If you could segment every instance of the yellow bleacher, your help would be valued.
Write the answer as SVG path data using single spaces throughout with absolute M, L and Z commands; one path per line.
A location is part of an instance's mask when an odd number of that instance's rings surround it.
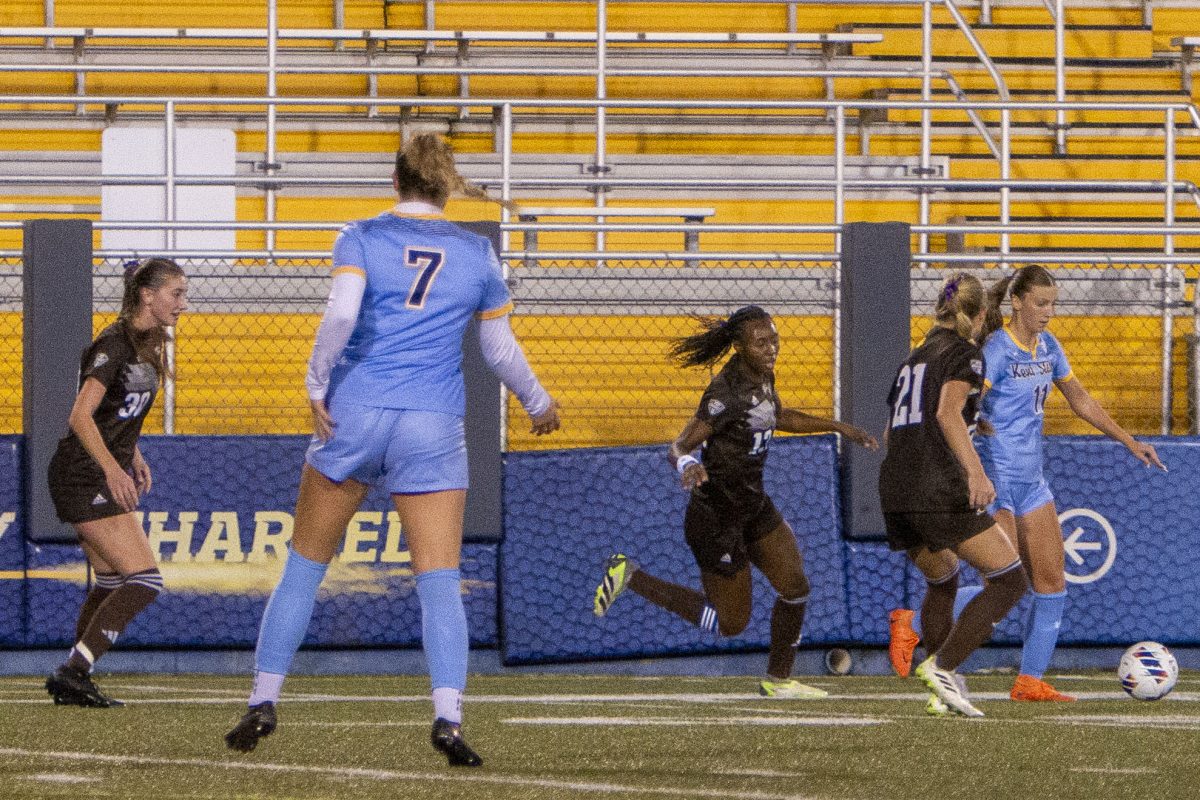
M 662 441 L 678 432 L 706 376 L 673 368 L 665 360 L 667 344 L 692 324 L 684 317 L 517 316 L 514 322 L 535 367 L 566 405 L 568 424 L 561 439 L 534 442 L 517 407 L 510 408 L 510 444 L 514 449 Z M 308 424 L 300 379 L 316 319 L 310 315 L 193 314 L 180 323 L 177 429 L 180 433 L 301 432 Z M 1131 67 L 1073 65 L 1066 74 L 1070 99 L 1181 100 L 1178 68 L 1147 64 L 1173 37 L 1200 31 L 1200 9 L 1154 9 L 1154 28 L 1142 31 L 1138 9 L 1068 8 L 1069 25 L 1126 26 L 1127 30 L 1074 30 L 1067 37 L 1069 59 L 1134 59 Z M 1073 122 L 1100 123 L 1097 129 L 1077 125 L 1069 134 L 1069 158 L 1050 158 L 1049 112 L 1014 113 L 1012 177 L 1041 180 L 1161 180 L 1163 138 L 1146 130 L 1113 131 L 1103 126 L 1131 120 L 1154 126 L 1153 113 L 1126 121 L 1111 113 L 1069 115 Z M 1080 376 L 1129 428 L 1141 432 L 1157 431 L 1159 335 L 1144 318 L 1063 317 L 1055 323 Z M 706 130 L 702 124 L 641 131 L 633 121 L 607 136 L 609 153 L 686 156 L 831 155 L 834 146 L 828 126 L 770 128 L 758 133 Z M 625 3 L 609 2 L 609 25 L 613 31 L 785 31 L 787 23 L 784 3 Z M 262 4 L 161 2 L 149 7 L 57 0 L 55 21 L 59 26 L 264 27 Z M 919 52 L 919 5 L 797 5 L 797 29 L 832 32 L 842 26 L 885 33 L 881 44 L 852 46 L 854 56 L 887 56 L 880 66 L 912 65 Z M 829 414 L 832 356 L 829 318 L 783 318 L 780 386 L 787 403 Z M 593 4 L 574 2 L 460 2 L 438 0 L 435 29 L 588 30 L 596 23 Z M 823 98 L 823 80 L 803 77 L 762 79 L 611 77 L 610 98 Z M 786 199 L 697 194 L 686 203 L 714 207 L 716 223 L 831 223 L 832 192 Z M 263 76 L 159 75 L 90 75 L 88 92 L 200 95 L 262 93 Z M 294 153 L 391 153 L 396 145 L 395 128 L 367 124 L 323 127 L 319 122 L 279 131 L 280 160 Z M 1012 216 L 1052 219 L 1131 216 L 1161 218 L 1161 195 L 1091 198 L 1015 196 Z M 997 178 L 999 167 L 961 112 L 938 112 L 932 152 L 949 158 L 951 178 Z M 587 77 L 473 76 L 470 89 L 476 97 L 591 97 L 595 86 Z M 376 213 L 387 202 L 354 194 L 310 196 L 293 189 L 279 194 L 279 220 L 348 220 Z M 99 151 L 100 131 L 94 126 L 10 127 L 1 122 L 6 150 Z M 830 251 L 830 237 L 813 235 L 753 236 L 712 233 L 701 238 L 703 251 Z M 346 28 L 425 28 L 424 4 L 346 1 Z M 515 153 L 588 154 L 596 145 L 585 123 L 520 132 L 513 139 Z M 891 110 L 870 134 L 870 155 L 915 157 L 919 150 L 918 112 Z M 1004 59 L 1046 58 L 1050 30 L 995 28 L 979 32 L 991 55 Z M 846 210 L 847 221 L 916 220 L 916 199 L 850 193 Z M 933 195 L 933 221 L 999 217 L 996 194 Z M 280 95 L 362 95 L 363 76 L 282 76 Z M 911 99 L 919 79 L 844 77 L 834 82 L 838 98 L 860 98 L 881 92 L 895 99 Z M 457 96 L 454 77 L 382 76 L 380 96 Z M 73 92 L 73 74 L 0 73 L 0 93 Z M 1010 89 L 1052 98 L 1054 70 L 1007 60 L 1001 65 Z M 280 2 L 278 23 L 285 28 L 330 27 L 330 2 Z M 1016 248 L 1112 248 L 1112 237 L 1013 235 Z M 449 135 L 460 153 L 492 152 L 496 144 L 488 130 L 450 122 Z M 42 0 L 10 0 L 0 11 L 0 27 L 42 25 Z M 994 9 L 995 24 L 1048 27 L 1049 17 L 1040 4 Z M 608 246 L 678 250 L 680 234 L 612 234 Z M 1178 179 L 1199 181 L 1200 136 L 1178 137 Z M 281 232 L 280 248 L 327 249 L 333 232 Z M 538 243 L 543 250 L 590 248 L 591 234 L 546 232 Z M 966 62 L 952 70 L 968 92 L 987 92 L 995 86 L 984 71 Z M 940 26 L 934 42 L 938 57 L 970 55 L 961 33 Z M 20 344 L 0 348 L 0 379 L 18 388 Z M 262 153 L 266 146 L 260 125 L 238 127 L 238 153 Z M 458 219 L 500 218 L 495 205 L 455 202 L 448 211 Z M 1047 408 L 1050 432 L 1083 432 L 1079 423 L 1053 401 Z M 248 190 L 238 195 L 238 219 L 262 219 L 262 195 Z M 1187 370 L 1177 369 L 1175 430 L 1183 429 Z M 19 430 L 19 406 L 0 406 L 0 430 Z M 263 248 L 262 233 L 238 232 L 239 248 Z M 19 337 L 20 325 L 0 314 L 0 339 Z M 1120 247 L 1157 247 L 1162 237 L 1129 237 Z M 528 205 L 564 205 L 564 200 L 532 194 L 519 198 Z M 98 195 L 63 195 L 42 202 L 96 203 Z M 967 248 L 995 247 L 996 235 L 966 237 Z M 1175 329 L 1177 359 L 1191 325 L 1181 319 Z M 0 250 L 18 247 L 19 234 L 0 230 Z M 846 151 L 860 153 L 859 130 L 851 124 Z M 1185 195 L 1176 208 L 1181 219 L 1198 213 Z M 641 199 L 635 205 L 679 205 L 678 201 Z M 1196 248 L 1200 242 L 1180 236 L 1176 247 Z M 951 18 L 939 7 L 934 20 L 944 27 Z M 346 110 L 347 120 L 364 120 L 359 108 Z

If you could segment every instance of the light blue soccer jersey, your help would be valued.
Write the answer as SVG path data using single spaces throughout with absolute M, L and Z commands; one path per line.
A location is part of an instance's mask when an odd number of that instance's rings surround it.
M 984 345 L 986 393 L 982 403 L 981 416 L 994 426 L 996 433 L 991 436 L 977 436 L 975 442 L 986 472 L 993 481 L 1000 480 L 1035 482 L 1041 478 L 1043 462 L 1043 424 L 1045 403 L 1056 381 L 1070 379 L 1072 371 L 1062 347 L 1053 335 L 1046 331 L 1039 334 L 1032 351 L 1019 344 L 1006 326 L 989 336 Z
M 461 369 L 463 333 L 471 317 L 492 318 L 511 312 L 512 304 L 498 261 L 489 241 L 436 216 L 403 215 L 390 211 L 370 219 L 350 223 L 343 228 L 333 248 L 334 274 L 348 270 L 364 275 L 366 286 L 355 328 L 340 359 L 331 372 L 329 397 L 366 406 L 433 411 L 462 416 L 465 412 L 465 393 Z

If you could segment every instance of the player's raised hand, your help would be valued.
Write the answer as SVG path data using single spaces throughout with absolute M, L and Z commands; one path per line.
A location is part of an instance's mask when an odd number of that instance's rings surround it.
M 1155 466 L 1164 471 L 1168 471 L 1166 465 L 1162 462 L 1157 454 L 1155 449 L 1151 444 L 1134 440 L 1129 446 L 1130 452 L 1147 467 L 1151 466 Z

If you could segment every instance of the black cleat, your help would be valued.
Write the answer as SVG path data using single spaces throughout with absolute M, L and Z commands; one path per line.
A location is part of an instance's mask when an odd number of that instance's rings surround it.
M 431 733 L 431 742 L 435 748 L 447 756 L 450 766 L 458 766 L 477 767 L 482 765 L 482 759 L 463 739 L 460 725 L 450 722 L 443 718 L 438 718 L 434 721 Z
M 242 752 L 249 752 L 255 749 L 259 739 L 270 735 L 275 729 L 277 725 L 277 719 L 273 702 L 265 701 L 249 708 L 234 728 L 227 733 L 224 738 L 228 748 Z
M 87 673 L 80 672 L 66 665 L 62 665 L 56 669 L 54 673 L 46 679 L 45 687 L 56 705 L 72 705 L 90 708 L 107 708 L 124 706 L 123 702 L 107 696 L 98 688 Z

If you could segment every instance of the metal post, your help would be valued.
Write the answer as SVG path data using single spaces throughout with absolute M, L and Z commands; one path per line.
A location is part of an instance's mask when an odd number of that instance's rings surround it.
M 345 7 L 344 0 L 333 0 L 332 13 L 332 24 L 334 29 L 341 30 L 345 28 Z M 344 40 L 337 38 L 334 43 L 334 50 L 339 52 L 344 50 Z
M 798 24 L 797 17 L 797 2 L 788 2 L 786 11 L 787 17 L 787 31 L 790 33 L 796 33 Z M 796 50 L 796 43 L 789 43 L 785 51 L 790 55 L 794 54 Z
M 1055 0 L 1054 14 L 1055 34 L 1055 80 L 1056 102 L 1061 103 L 1065 102 L 1065 12 L 1063 0 Z M 1066 112 L 1061 107 L 1055 111 L 1055 155 L 1067 155 L 1067 131 Z
M 43 21 L 43 26 L 50 28 L 55 27 L 55 0 L 44 0 Z M 55 45 L 53 37 L 47 37 L 45 41 L 45 49 L 54 49 Z
M 1162 265 L 1162 389 L 1162 413 L 1161 434 L 1170 436 L 1173 420 L 1173 326 L 1173 291 L 1174 267 L 1170 262 Z M 1176 150 L 1174 112 L 1169 109 L 1165 112 L 1164 128 L 1165 154 L 1164 220 L 1164 227 L 1173 226 L 1175 221 L 1175 170 Z M 1173 256 L 1175 249 L 1174 235 L 1169 233 L 1164 236 L 1164 255 Z
M 165 183 L 165 218 L 168 223 L 176 222 L 176 134 L 175 101 L 166 101 L 164 112 L 164 161 Z M 175 354 L 173 334 L 173 328 L 168 328 L 167 354 L 169 369 L 163 380 L 163 416 L 164 434 L 171 434 L 175 433 L 175 382 L 173 376 Z M 166 232 L 167 251 L 176 250 L 177 236 L 175 228 L 169 228 Z
M 165 218 L 168 223 L 176 221 L 176 161 L 175 156 L 176 134 L 175 101 L 169 100 L 165 102 L 164 117 L 164 164 L 165 186 Z M 168 250 L 174 250 L 176 243 L 176 231 L 170 227 L 166 232 L 166 245 Z
M 607 14 L 607 0 L 598 0 L 597 7 L 596 100 L 602 101 L 607 99 L 606 78 Z M 596 111 L 596 135 L 594 175 L 603 176 L 609 171 L 606 162 L 606 108 L 598 104 Z M 606 207 L 606 189 L 598 186 L 595 190 L 595 201 L 598 208 Z M 597 231 L 595 235 L 595 247 L 598 252 L 604 252 L 606 244 L 606 238 L 603 231 Z M 603 224 L 607 220 L 603 217 L 596 217 L 597 224 Z M 604 262 L 598 262 L 599 267 Z
M 505 103 L 501 108 L 500 118 L 501 154 L 501 197 L 506 205 L 502 205 L 502 218 L 506 220 L 510 219 L 508 205 L 512 200 L 512 185 L 513 116 L 511 104 Z M 502 384 L 500 390 L 500 419 L 499 432 L 501 453 L 508 451 L 508 392 Z M 501 252 L 510 250 L 510 232 L 501 225 Z M 503 276 L 507 280 L 510 274 L 510 268 L 507 260 L 501 258 L 500 262 Z M 523 249 L 529 250 L 529 233 L 524 233 L 523 238 Z
M 500 142 L 501 162 L 501 197 L 504 204 L 502 213 L 508 218 L 508 209 L 507 205 L 512 199 L 512 160 L 513 134 L 512 127 L 513 121 L 511 104 L 506 103 L 501 106 Z M 502 251 L 510 249 L 510 232 L 502 227 L 501 236 Z
M 980 13 L 978 21 L 980 25 L 992 25 L 992 7 L 991 0 L 981 0 L 980 5 Z
M 268 100 L 265 137 L 266 145 L 264 172 L 265 177 L 270 178 L 275 174 L 276 165 L 276 106 L 274 101 L 277 96 L 277 86 L 278 0 L 268 0 L 268 54 L 267 89 Z M 276 221 L 276 191 L 273 184 L 268 181 L 265 185 L 265 221 L 270 223 Z M 269 252 L 273 252 L 276 244 L 275 230 L 270 229 L 265 232 L 265 249 Z
M 1010 135 L 1011 115 L 1011 109 L 1006 107 L 1001 110 L 1001 181 L 1010 181 L 1011 161 L 1011 139 Z M 1007 227 L 1010 222 L 1010 211 L 1011 207 L 1010 188 L 1007 184 L 1000 187 L 1000 211 L 1001 225 Z M 1000 234 L 1000 253 L 1009 254 L 1010 236 L 1007 231 Z
M 834 163 L 835 183 L 834 223 L 838 226 L 838 231 L 834 235 L 834 251 L 842 258 L 845 194 L 845 107 L 840 104 L 835 107 L 835 159 Z M 841 269 L 839 264 L 833 271 L 833 324 L 832 385 L 833 419 L 841 421 L 842 363 L 841 353 L 842 339 L 842 304 Z
M 922 37 L 922 101 L 927 104 L 932 100 L 932 0 L 923 0 Z M 920 167 L 922 179 L 928 177 L 931 164 L 931 108 L 927 105 L 921 109 L 921 138 Z M 919 224 L 928 226 L 930 218 L 930 200 L 928 192 L 922 189 L 919 193 Z M 929 253 L 929 235 L 921 232 L 918 237 L 918 253 L 923 254 Z

